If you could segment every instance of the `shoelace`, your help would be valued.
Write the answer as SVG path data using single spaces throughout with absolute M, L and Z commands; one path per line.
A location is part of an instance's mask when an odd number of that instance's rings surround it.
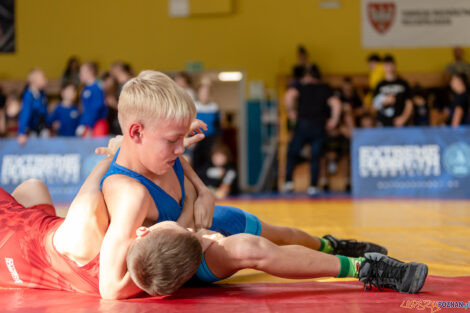
M 396 284 L 398 282 L 402 280 L 405 270 L 406 272 L 405 264 L 396 264 L 398 265 L 387 264 L 381 260 L 369 260 L 364 261 L 370 263 L 370 268 L 366 278 L 364 282 L 364 290 L 371 290 L 373 286 L 377 287 L 381 292 L 385 287 L 391 288 L 396 290 Z M 383 280 L 394 280 L 395 284 L 390 285 Z

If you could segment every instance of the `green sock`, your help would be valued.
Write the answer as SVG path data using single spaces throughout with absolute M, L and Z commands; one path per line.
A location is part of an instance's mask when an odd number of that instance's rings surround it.
M 333 251 L 334 250 L 333 248 L 328 240 L 323 238 L 317 237 L 319 240 L 321 244 L 319 249 L 318 251 L 326 253 L 329 253 Z
M 336 255 L 339 259 L 341 264 L 340 271 L 337 277 L 358 277 L 359 271 L 360 266 L 365 259 L 364 257 L 355 258 L 342 256 L 340 255 Z

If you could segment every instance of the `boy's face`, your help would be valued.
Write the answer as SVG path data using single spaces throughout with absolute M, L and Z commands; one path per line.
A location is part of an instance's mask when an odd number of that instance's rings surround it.
M 70 102 L 72 102 L 75 100 L 76 96 L 76 90 L 74 86 L 70 85 L 68 86 L 62 90 L 61 95 L 63 100 Z
M 140 161 L 144 167 L 152 173 L 158 175 L 163 175 L 174 165 L 176 158 L 180 156 L 184 151 L 184 138 L 189 131 L 190 121 L 179 121 L 172 119 L 166 120 L 159 120 L 152 123 L 153 125 L 146 126 L 142 132 L 141 143 L 137 148 Z
M 80 67 L 79 76 L 80 80 L 82 83 L 86 83 L 92 80 L 93 79 L 93 75 L 89 67 L 85 64 Z

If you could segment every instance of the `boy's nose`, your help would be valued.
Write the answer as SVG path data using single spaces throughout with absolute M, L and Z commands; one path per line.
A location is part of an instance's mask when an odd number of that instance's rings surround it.
M 183 153 L 184 152 L 184 148 L 183 141 L 181 141 L 181 143 L 176 146 L 174 153 L 177 155 L 179 155 Z

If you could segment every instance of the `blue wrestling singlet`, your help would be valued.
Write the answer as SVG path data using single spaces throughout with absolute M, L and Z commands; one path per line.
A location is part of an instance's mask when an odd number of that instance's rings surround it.
M 173 167 L 179 181 L 182 193 L 182 199 L 180 204 L 174 198 L 167 194 L 164 190 L 147 178 L 127 168 L 116 163 L 116 159 L 119 153 L 119 149 L 113 159 L 108 170 L 101 180 L 101 189 L 104 180 L 109 176 L 116 174 L 126 175 L 137 180 L 145 186 L 155 202 L 159 215 L 157 222 L 167 221 L 177 221 L 182 211 L 184 203 L 185 192 L 184 185 L 184 174 L 182 166 L 179 159 L 177 158 Z M 210 230 L 218 232 L 226 236 L 242 233 L 247 233 L 255 235 L 260 235 L 261 231 L 261 223 L 257 217 L 240 209 L 233 207 L 216 205 L 214 209 L 213 222 Z M 197 279 L 206 282 L 213 282 L 221 279 L 217 278 L 211 273 L 206 264 L 203 255 L 203 261 L 196 274 Z

